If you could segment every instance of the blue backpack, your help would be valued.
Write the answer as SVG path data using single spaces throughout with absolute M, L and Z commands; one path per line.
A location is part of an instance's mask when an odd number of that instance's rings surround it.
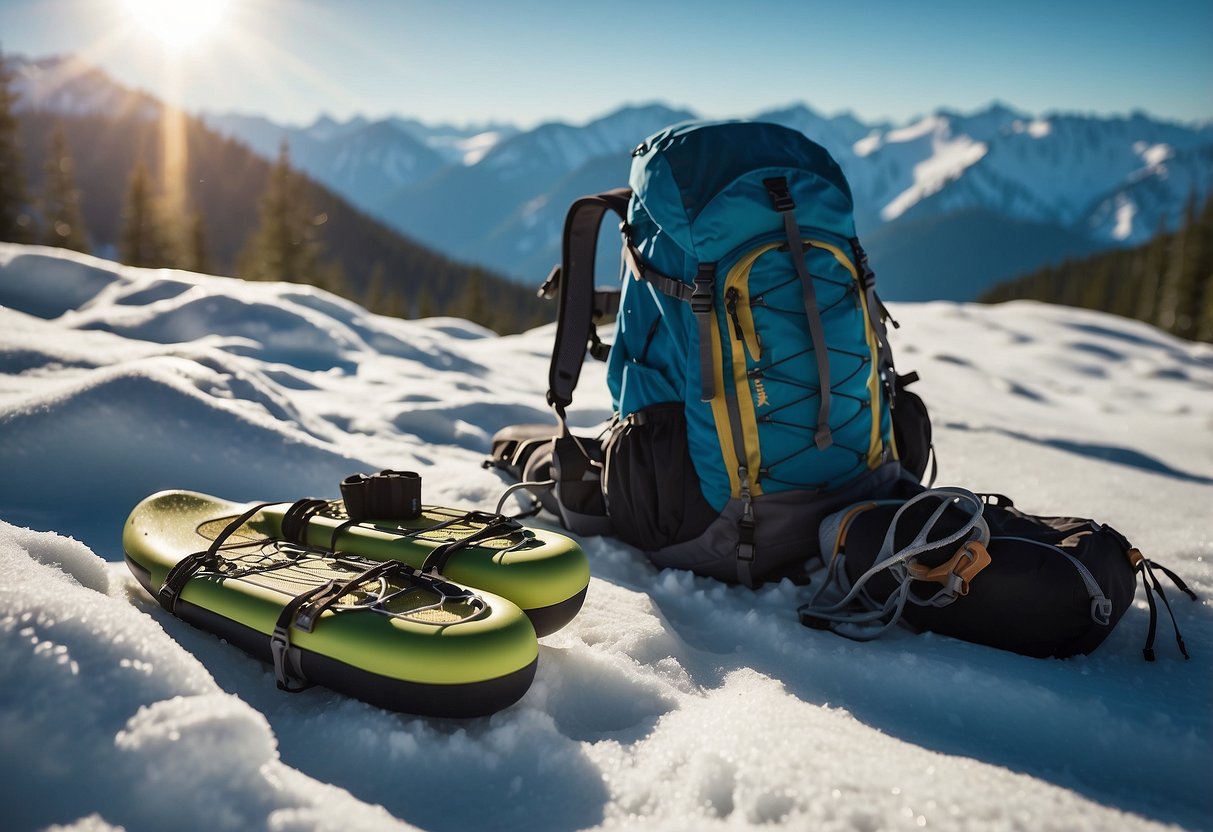
M 902 483 L 922 477 L 930 449 L 929 420 L 921 402 L 895 373 L 873 274 L 854 228 L 851 193 L 842 171 L 825 150 L 794 129 L 754 122 L 693 122 L 670 127 L 634 149 L 629 188 L 580 198 L 568 210 L 561 259 L 541 293 L 560 298 L 548 397 L 559 421 L 559 435 L 544 427 L 509 428 L 495 436 L 492 463 L 527 482 L 556 481 L 552 493 L 536 493 L 576 533 L 612 533 L 644 550 L 654 563 L 750 585 L 800 572 L 816 551 L 819 519 L 861 499 L 887 496 Z M 564 421 L 587 352 L 605 361 L 615 418 L 600 437 L 574 436 Z M 598 290 L 593 279 L 598 233 L 609 211 L 621 218 L 623 290 Z M 599 339 L 595 322 L 615 314 L 615 337 L 610 347 Z

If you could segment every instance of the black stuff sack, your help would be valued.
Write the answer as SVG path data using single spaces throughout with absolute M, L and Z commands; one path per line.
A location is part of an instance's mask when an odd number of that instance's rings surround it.
M 1162 572 L 1195 601 L 1196 596 L 1173 572 L 1144 557 L 1121 533 L 1106 525 L 1084 518 L 1031 516 L 1015 508 L 1009 499 L 996 494 L 979 496 L 958 487 L 923 491 L 910 499 L 863 502 L 827 517 L 818 534 L 828 568 L 826 583 L 800 611 L 802 624 L 860 640 L 872 639 L 899 622 L 916 628 L 1033 657 L 1065 657 L 1092 652 L 1107 638 L 1133 601 L 1139 575 L 1146 588 L 1151 617 L 1143 654 L 1152 662 L 1157 613 L 1155 595 L 1171 611 L 1156 572 Z M 842 598 L 831 603 L 820 600 L 831 586 Z M 1188 653 L 1176 625 L 1176 642 L 1185 659 Z

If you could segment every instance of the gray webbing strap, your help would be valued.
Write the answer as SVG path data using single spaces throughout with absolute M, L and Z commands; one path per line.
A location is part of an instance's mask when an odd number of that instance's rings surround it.
M 635 278 L 646 281 L 663 294 L 684 302 L 690 302 L 695 287 L 680 280 L 667 276 L 644 264 L 637 249 L 629 242 L 625 242 L 623 253 L 625 264 Z
M 715 325 L 714 302 L 715 280 L 715 263 L 700 263 L 690 299 L 691 310 L 696 319 L 699 340 L 700 388 L 700 398 L 704 403 L 713 400 L 716 394 L 711 335 L 712 329 Z
M 711 334 L 714 321 L 715 263 L 700 263 L 694 284 L 688 284 L 681 280 L 670 277 L 644 265 L 637 250 L 629 242 L 625 241 L 623 252 L 624 263 L 635 278 L 645 281 L 664 295 L 689 304 L 695 317 L 699 340 L 700 397 L 703 402 L 711 401 L 716 394 Z
M 795 203 L 790 195 L 786 178 L 778 177 L 763 180 L 774 207 L 782 215 L 791 258 L 801 283 L 804 303 L 818 371 L 820 391 L 820 403 L 815 440 L 816 447 L 821 451 L 833 444 L 829 422 L 831 395 L 831 387 L 828 349 L 813 280 L 806 266 L 803 247 L 795 214 Z
M 896 386 L 893 382 L 893 359 L 885 322 L 887 311 L 877 295 L 875 288 L 875 274 L 871 267 L 866 253 L 857 238 L 851 238 L 850 243 L 866 303 L 868 314 L 877 338 L 879 355 L 879 370 L 890 405 L 895 407 Z
M 570 405 L 591 338 L 595 305 L 603 300 L 594 290 L 594 265 L 600 225 L 607 211 L 614 211 L 622 220 L 626 218 L 630 189 L 622 188 L 580 198 L 573 203 L 568 212 L 563 233 L 561 265 L 552 272 L 544 288 L 550 290 L 553 283 L 559 296 L 557 328 L 549 374 L 548 402 L 561 413 Z

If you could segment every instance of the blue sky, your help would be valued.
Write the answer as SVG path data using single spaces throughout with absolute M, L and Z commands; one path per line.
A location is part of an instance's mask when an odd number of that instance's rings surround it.
M 969 111 L 996 99 L 1037 114 L 1056 110 L 1116 114 L 1139 110 L 1182 121 L 1213 120 L 1213 0 L 1126 1 L 1020 0 L 1009 2 L 859 0 L 648 2 L 367 0 L 230 0 L 225 18 L 207 38 L 190 49 L 169 52 L 136 31 L 123 0 L 0 0 L 0 48 L 29 57 L 75 52 L 83 54 L 123 83 L 176 99 L 189 109 L 262 113 L 283 122 L 306 123 L 323 111 L 335 116 L 400 114 L 462 123 L 506 119 L 525 126 L 548 120 L 582 122 L 624 103 L 663 101 L 708 116 L 745 115 L 799 101 L 826 113 L 849 110 L 866 119 L 902 121 L 942 106 Z M 188 6 L 214 0 L 158 0 Z

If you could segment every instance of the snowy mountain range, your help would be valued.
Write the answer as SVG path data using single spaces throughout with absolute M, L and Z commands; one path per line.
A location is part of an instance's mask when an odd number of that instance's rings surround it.
M 1056 115 L 1039 118 L 998 104 L 970 115 L 942 111 L 902 126 L 865 124 L 848 113 L 827 118 L 802 105 L 752 116 L 798 129 L 830 149 L 852 181 L 861 233 L 874 235 L 870 245 L 890 296 L 911 299 L 971 297 L 997 279 L 1063 256 L 1147 240 L 1163 225 L 1174 226 L 1190 193 L 1204 194 L 1213 178 L 1213 129 L 1171 124 L 1136 114 L 1127 118 Z M 652 104 L 625 108 L 584 125 L 546 124 L 526 132 L 479 134 L 477 151 L 452 164 L 417 166 L 415 179 L 390 193 L 379 187 L 343 191 L 370 211 L 435 247 L 524 278 L 542 276 L 557 256 L 564 211 L 576 196 L 626 183 L 629 151 L 642 137 L 696 114 Z M 971 280 L 953 287 L 940 274 L 950 263 L 947 236 L 971 235 L 974 223 L 995 240 L 966 258 Z M 337 139 L 342 149 L 299 158 L 312 175 L 342 191 L 341 173 L 354 141 Z M 944 247 L 914 254 L 925 222 L 944 237 Z M 387 171 L 377 181 L 404 181 Z M 385 129 L 385 143 L 399 140 Z M 367 127 L 358 130 L 359 148 Z
M 866 240 L 886 296 L 895 299 L 970 299 L 997 281 L 1062 258 L 1146 240 L 1162 226 L 1174 227 L 1191 193 L 1203 198 L 1213 180 L 1213 122 L 1197 125 L 1170 123 L 1137 112 L 1127 117 L 1060 114 L 1036 116 L 997 102 L 973 114 L 941 110 L 903 124 L 867 123 L 848 113 L 826 117 L 801 104 L 746 116 L 792 126 L 825 146 L 838 159 L 853 187 L 859 230 Z M 305 127 L 282 126 L 260 116 L 205 114 L 208 125 L 271 157 L 288 141 L 293 162 L 308 174 L 401 231 L 448 254 L 537 282 L 557 258 L 565 208 L 578 195 L 626 184 L 630 149 L 646 136 L 671 123 L 697 117 L 692 112 L 652 103 L 625 107 L 583 125 L 548 123 L 526 131 L 508 125 L 432 126 L 404 118 L 335 120 L 324 115 Z M 96 70 L 81 71 L 77 61 L 44 61 L 17 66 L 22 100 L 40 108 L 104 111 L 114 106 L 116 86 Z

